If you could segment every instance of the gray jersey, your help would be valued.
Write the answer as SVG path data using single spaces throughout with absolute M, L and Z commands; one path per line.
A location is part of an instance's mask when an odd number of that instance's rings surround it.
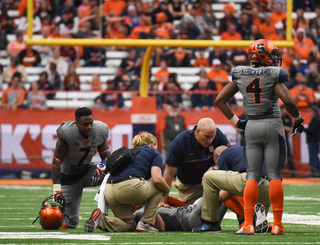
M 279 118 L 281 118 L 281 115 L 278 100 L 278 96 L 274 92 L 274 87 L 277 83 L 282 82 L 287 79 L 287 72 L 283 68 L 279 67 L 272 66 L 255 68 L 251 66 L 238 66 L 233 70 L 232 77 L 233 82 L 235 82 L 244 99 L 244 103 L 243 106 L 245 115 L 249 119 Z
M 77 127 L 75 121 L 67 121 L 63 122 L 57 130 L 57 133 L 60 139 L 67 143 L 68 147 L 68 152 L 66 157 L 61 165 L 61 172 L 66 175 L 76 175 L 83 172 L 87 170 L 91 164 L 92 157 L 96 154 L 97 147 L 103 143 L 108 139 L 109 135 L 109 130 L 108 125 L 100 121 L 93 121 L 93 127 L 92 132 L 87 139 L 82 136 Z

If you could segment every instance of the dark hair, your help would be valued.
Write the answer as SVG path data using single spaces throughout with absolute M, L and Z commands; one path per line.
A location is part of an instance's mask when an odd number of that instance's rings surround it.
M 50 69 L 54 71 L 56 71 L 57 65 L 56 63 L 52 62 L 50 62 Z
M 92 115 L 92 110 L 86 107 L 80 107 L 82 108 L 78 108 L 75 112 L 75 120 L 78 121 L 82 118 L 81 117 L 85 116 L 89 116 Z
M 39 74 L 40 77 L 44 75 L 46 76 L 46 79 L 48 79 L 48 72 L 44 71 Z
M 19 72 L 15 72 L 12 77 L 12 79 L 16 77 L 20 79 L 21 79 L 21 73 Z

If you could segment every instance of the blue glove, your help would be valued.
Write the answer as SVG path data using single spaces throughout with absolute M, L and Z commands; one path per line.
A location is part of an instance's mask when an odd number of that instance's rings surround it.
M 98 168 L 94 170 L 91 176 L 91 186 L 97 186 L 99 182 L 102 178 L 102 177 L 104 174 L 101 169 Z
M 54 199 L 53 197 L 54 202 L 58 203 L 64 206 L 66 206 L 66 200 L 62 193 L 62 191 L 55 191 L 54 194 Z
M 290 136 L 291 138 L 295 136 L 300 135 L 304 130 L 303 121 L 304 121 L 301 117 L 297 122 L 296 120 L 293 126 L 292 134 Z
M 245 130 L 245 129 L 248 119 L 242 120 L 244 119 L 239 119 L 236 125 L 236 127 L 240 129 Z

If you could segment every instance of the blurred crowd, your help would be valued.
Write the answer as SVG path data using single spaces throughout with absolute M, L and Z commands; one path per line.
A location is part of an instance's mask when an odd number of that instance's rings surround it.
M 286 0 L 248 0 L 243 3 L 237 3 L 238 9 L 232 3 L 219 2 L 219 0 L 191 0 L 187 1 L 177 0 L 58 0 L 34 0 L 33 5 L 33 33 L 44 39 L 67 38 L 134 39 L 179 39 L 208 40 L 255 40 L 263 38 L 271 40 L 286 40 L 286 27 L 287 21 Z M 24 37 L 27 32 L 26 8 L 28 0 L 2 0 L 0 19 L 0 50 L 6 51 L 6 57 L 11 60 L 8 65 L 0 65 L 0 74 L 2 74 L 2 106 L 9 108 L 27 107 L 34 108 L 46 108 L 46 99 L 54 99 L 55 91 L 74 91 L 81 90 L 79 74 L 75 73 L 78 67 L 106 67 L 107 51 L 126 51 L 129 55 L 122 60 L 113 79 L 101 82 L 99 74 L 92 74 L 92 79 L 85 82 L 91 85 L 91 91 L 98 91 L 102 94 L 95 99 L 95 103 L 109 108 L 124 107 L 124 100 L 120 91 L 138 91 L 140 86 L 141 68 L 145 47 L 136 48 L 120 46 L 107 47 L 57 46 L 34 46 L 26 45 Z M 159 71 L 150 77 L 149 88 L 150 96 L 157 96 L 157 108 L 163 108 L 177 103 L 182 107 L 184 94 L 190 97 L 192 108 L 205 109 L 213 108 L 215 95 L 229 82 L 232 69 L 239 65 L 250 65 L 245 48 L 182 48 L 156 47 L 153 52 L 152 67 L 159 67 Z M 297 16 L 292 19 L 292 38 L 294 42 L 294 48 L 279 48 L 283 59 L 282 66 L 289 74 L 289 80 L 286 84 L 299 107 L 308 107 L 313 104 L 320 104 L 319 50 L 320 46 L 320 4 L 313 0 L 293 0 L 293 10 Z M 185 89 L 178 78 L 179 74 L 169 72 L 168 67 L 200 67 L 199 80 L 191 88 Z M 29 84 L 25 67 L 43 67 L 38 80 Z M 15 40 L 7 40 L 9 34 L 15 34 Z M 213 7 L 219 4 L 224 6 L 218 11 Z M 312 18 L 305 18 L 309 12 L 314 14 Z M 236 106 L 235 98 L 229 104 Z M 107 90 L 102 89 L 102 84 L 106 84 Z

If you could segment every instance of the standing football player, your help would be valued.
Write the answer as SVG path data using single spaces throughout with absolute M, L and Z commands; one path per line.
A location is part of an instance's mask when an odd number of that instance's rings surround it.
M 248 55 L 252 66 L 237 66 L 232 73 L 232 82 L 225 86 L 221 92 L 217 96 L 215 103 L 227 118 L 235 124 L 237 128 L 245 130 L 245 136 L 246 144 L 245 148 L 247 180 L 244 192 L 244 207 L 245 221 L 243 227 L 235 234 L 254 234 L 253 217 L 254 219 L 254 207 L 258 198 L 258 183 L 261 173 L 264 160 L 266 164 L 267 174 L 270 181 L 269 194 L 273 209 L 274 222 L 272 228 L 272 235 L 282 235 L 284 230 L 282 223 L 283 205 L 284 196 L 282 182 L 282 174 L 286 159 L 286 145 L 284 132 L 278 100 L 278 97 L 283 101 L 288 112 L 294 118 L 295 122 L 293 126 L 292 137 L 303 133 L 303 120 L 294 101 L 286 88 L 285 83 L 288 79 L 288 73 L 282 68 L 277 66 L 282 64 L 278 51 L 273 43 L 265 39 L 261 39 L 252 43 L 248 49 Z M 244 112 L 247 119 L 243 120 L 239 119 L 232 111 L 227 103 L 239 90 L 244 98 Z
M 97 165 L 92 163 L 92 158 L 98 150 L 103 163 L 110 154 L 109 147 L 106 141 L 109 135 L 109 130 L 108 125 L 100 121 L 94 121 L 91 109 L 83 107 L 75 110 L 75 121 L 67 121 L 62 123 L 57 130 L 58 138 L 52 163 L 52 175 L 54 194 L 54 201 L 66 206 L 65 213 L 70 219 L 65 219 L 61 227 L 65 229 L 72 228 L 76 228 L 79 222 L 79 212 L 82 196 L 83 188 L 98 185 L 102 182 L 104 175 L 101 170 L 97 168 Z

